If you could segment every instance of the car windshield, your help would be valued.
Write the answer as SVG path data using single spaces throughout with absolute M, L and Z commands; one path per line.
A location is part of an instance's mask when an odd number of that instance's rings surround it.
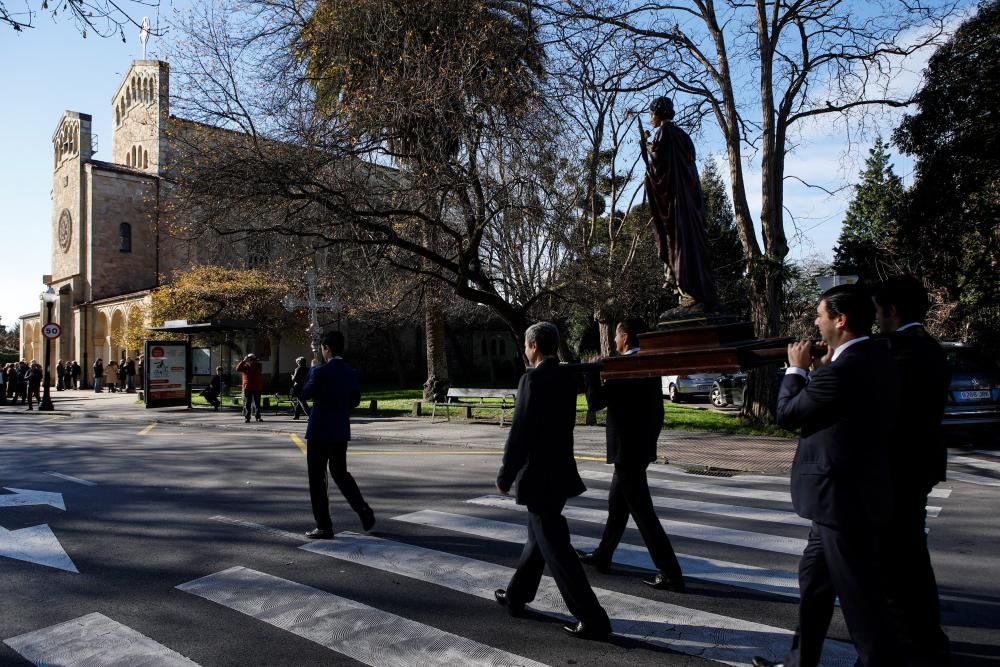
M 948 364 L 953 372 L 981 372 L 987 370 L 997 370 L 997 365 L 985 356 L 972 349 L 966 348 L 946 348 L 945 350 Z

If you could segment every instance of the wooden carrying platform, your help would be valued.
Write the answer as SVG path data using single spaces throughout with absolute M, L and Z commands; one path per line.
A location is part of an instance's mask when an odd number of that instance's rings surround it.
M 708 320 L 692 320 L 690 326 L 680 326 L 639 335 L 641 352 L 635 355 L 602 358 L 602 376 L 606 379 L 651 377 L 706 372 L 737 372 L 770 363 L 776 363 L 786 359 L 786 345 L 794 340 L 790 338 L 756 339 L 750 322 L 698 325 Z

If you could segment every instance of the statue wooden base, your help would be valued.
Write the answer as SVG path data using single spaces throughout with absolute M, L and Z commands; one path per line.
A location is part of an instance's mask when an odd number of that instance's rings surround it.
M 604 379 L 638 378 L 706 372 L 738 372 L 766 364 L 780 362 L 786 358 L 786 345 L 794 340 L 790 338 L 756 339 L 750 322 L 710 323 L 709 318 L 698 318 L 679 322 L 671 322 L 669 328 L 639 335 L 641 352 L 635 355 L 607 357 L 601 360 L 602 368 L 601 374 Z

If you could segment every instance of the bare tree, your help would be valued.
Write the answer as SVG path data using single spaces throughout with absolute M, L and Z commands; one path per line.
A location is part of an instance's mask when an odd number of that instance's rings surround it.
M 48 15 L 53 20 L 68 17 L 84 39 L 91 33 L 103 38 L 119 35 L 124 43 L 126 42 L 125 29 L 129 27 L 140 28 L 142 13 L 154 10 L 158 12 L 161 0 L 57 0 L 51 3 L 47 0 L 15 0 L 16 9 L 6 0 L 0 0 L 0 24 L 6 25 L 16 32 L 36 28 L 40 17 Z M 155 25 L 150 27 L 150 34 L 156 36 L 163 34 L 159 27 Z
M 456 61 L 419 76 L 420 67 L 408 68 L 410 83 L 423 82 L 424 91 L 410 89 L 419 104 L 418 115 L 438 113 L 449 117 L 448 134 L 456 145 L 432 159 L 417 159 L 414 149 L 435 139 L 417 126 L 392 123 L 393 116 L 405 116 L 407 97 L 383 94 L 382 122 L 359 123 L 359 114 L 339 106 L 333 79 L 320 86 L 308 66 L 312 47 L 302 39 L 312 13 L 300 3 L 292 0 L 206 6 L 178 23 L 179 45 L 171 57 L 175 83 L 174 112 L 190 120 L 172 119 L 172 144 L 177 148 L 168 171 L 174 234 L 214 233 L 233 239 L 259 234 L 295 239 L 305 253 L 338 245 L 372 249 L 384 264 L 419 278 L 421 289 L 440 285 L 448 295 L 487 305 L 521 337 L 543 295 L 559 290 L 565 253 L 560 240 L 570 202 L 559 182 L 558 143 L 551 134 L 552 121 L 531 94 L 515 105 L 499 102 L 517 91 L 502 88 L 503 77 L 486 83 L 492 97 L 474 100 L 461 114 L 434 88 L 464 85 L 479 59 L 457 56 L 473 48 L 468 37 L 456 46 Z M 480 48 L 505 44 L 493 29 L 474 32 Z M 373 21 L 369 29 L 396 30 L 392 21 Z
M 910 103 L 909 95 L 893 94 L 892 83 L 906 57 L 938 41 L 958 3 L 949 1 L 876 0 L 862 3 L 839 0 L 668 0 L 572 0 L 547 6 L 553 15 L 581 26 L 610 25 L 628 32 L 635 57 L 645 74 L 632 90 L 673 92 L 685 101 L 677 122 L 697 124 L 710 119 L 719 127 L 726 152 L 737 224 L 748 263 L 748 277 L 751 290 L 751 318 L 759 336 L 774 336 L 782 332 L 780 319 L 788 241 L 785 224 L 784 184 L 786 155 L 801 147 L 799 131 L 804 121 L 830 115 L 840 116 L 850 131 L 857 131 L 865 114 Z M 751 399 L 743 413 L 754 418 L 769 419 L 773 386 L 762 373 L 751 384 Z M 756 217 L 750 209 L 745 160 L 757 156 L 760 164 L 761 209 Z M 755 222 L 760 223 L 761 239 L 756 235 Z
M 611 350 L 611 331 L 615 318 L 635 309 L 650 292 L 661 293 L 662 273 L 656 262 L 648 263 L 652 239 L 648 216 L 632 216 L 634 206 L 641 204 L 636 183 L 640 161 L 629 138 L 639 135 L 635 124 L 637 97 L 627 92 L 639 72 L 622 30 L 613 26 L 599 25 L 593 30 L 579 32 L 564 23 L 553 26 L 559 47 L 550 66 L 555 84 L 549 91 L 550 103 L 555 105 L 566 125 L 565 136 L 579 149 L 574 157 L 580 166 L 566 171 L 575 176 L 579 191 L 579 207 L 582 213 L 568 243 L 574 250 L 575 288 L 569 293 L 591 311 L 598 325 L 601 355 L 609 355 Z M 636 268 L 641 275 L 632 275 Z

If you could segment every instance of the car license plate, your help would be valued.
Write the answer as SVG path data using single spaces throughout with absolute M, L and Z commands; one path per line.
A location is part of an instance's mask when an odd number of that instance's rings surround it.
M 976 391 L 963 391 L 957 392 L 959 400 L 974 400 L 989 399 L 991 396 L 991 392 L 987 390 L 978 390 Z

